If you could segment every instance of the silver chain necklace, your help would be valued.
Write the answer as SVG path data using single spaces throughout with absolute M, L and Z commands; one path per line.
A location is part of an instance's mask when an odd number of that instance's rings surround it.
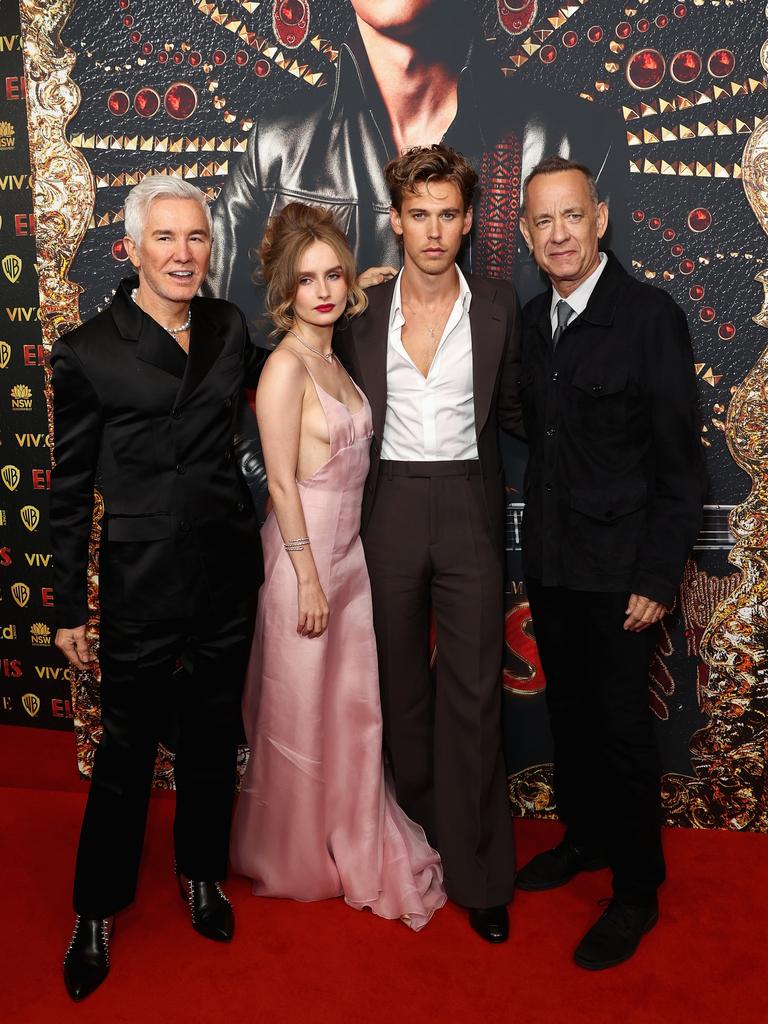
M 326 363 L 330 364 L 333 362 L 334 354 L 332 349 L 327 354 L 307 343 L 293 330 L 289 328 L 285 330 L 287 334 L 291 334 L 301 344 L 310 351 L 323 359 Z
M 191 307 L 190 307 L 186 321 L 181 325 L 177 327 L 169 327 L 162 325 L 165 330 L 174 337 L 182 332 L 189 330 L 191 323 Z M 138 306 L 137 297 L 138 288 L 134 288 L 131 293 L 131 298 Z

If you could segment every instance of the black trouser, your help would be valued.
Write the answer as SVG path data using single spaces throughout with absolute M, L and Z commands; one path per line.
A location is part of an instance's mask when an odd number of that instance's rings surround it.
M 636 905 L 651 905 L 666 874 L 661 844 L 660 765 L 648 700 L 648 673 L 659 630 L 654 626 L 638 633 L 623 630 L 629 594 L 579 591 L 545 586 L 531 578 L 525 580 L 535 633 L 546 679 L 546 695 L 554 744 L 554 783 L 558 814 L 567 825 L 567 837 L 576 844 L 606 855 L 613 872 L 614 895 Z
M 173 710 L 179 718 L 179 736 L 175 760 L 176 808 L 174 827 L 175 856 L 179 870 L 192 879 L 219 880 L 226 876 L 231 815 L 235 789 L 237 745 L 241 730 L 240 703 L 252 625 L 252 608 L 241 607 L 188 620 L 153 622 L 102 622 L 100 641 L 102 736 L 95 754 L 91 785 L 80 838 L 74 888 L 75 913 L 94 918 L 107 917 L 129 904 L 134 899 L 154 764 L 160 732 Z M 184 672 L 174 672 L 180 659 Z
M 363 539 L 371 581 L 381 686 L 385 747 L 390 761 L 398 801 L 408 815 L 424 827 L 427 836 L 442 856 L 447 894 L 455 901 L 470 908 L 505 904 L 513 893 L 514 867 L 511 820 L 501 742 L 501 676 L 503 633 L 503 586 L 501 554 L 490 536 L 478 463 L 408 464 L 382 462 L 375 504 Z M 430 607 L 434 614 L 437 639 L 436 674 L 430 673 L 428 640 Z

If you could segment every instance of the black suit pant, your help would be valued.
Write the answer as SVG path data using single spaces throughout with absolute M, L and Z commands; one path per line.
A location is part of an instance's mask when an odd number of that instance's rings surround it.
M 526 584 L 536 639 L 546 679 L 546 696 L 554 745 L 554 785 L 558 814 L 567 825 L 567 837 L 576 844 L 606 855 L 613 872 L 614 895 L 636 905 L 652 905 L 656 899 L 656 891 L 666 875 L 661 842 L 660 767 L 648 697 L 649 664 L 659 635 L 656 626 L 637 633 L 623 630 L 629 594 L 625 593 L 590 592 L 542 585 L 540 581 L 528 578 Z
M 94 918 L 108 917 L 132 902 L 135 893 L 157 746 L 166 723 L 173 717 L 178 718 L 178 737 L 174 771 L 176 791 L 174 842 L 177 867 L 190 878 L 216 881 L 226 877 L 231 816 L 235 789 L 237 746 L 242 732 L 240 704 L 254 611 L 244 606 L 186 619 L 148 622 L 102 621 L 100 641 L 102 736 L 94 757 L 92 780 L 79 843 L 74 889 L 75 913 Z
M 454 475 L 429 475 L 429 465 L 382 462 L 375 501 L 363 539 L 371 582 L 383 712 L 384 741 L 400 806 L 420 825 L 442 858 L 447 895 L 463 906 L 486 907 L 507 903 L 513 894 L 514 864 L 511 819 L 501 741 L 503 610 L 502 555 L 489 530 L 479 466 L 472 462 Z M 430 608 L 435 618 L 437 656 L 434 675 L 430 670 L 429 643 Z

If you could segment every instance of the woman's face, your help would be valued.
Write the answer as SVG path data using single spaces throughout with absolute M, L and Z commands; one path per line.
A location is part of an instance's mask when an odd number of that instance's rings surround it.
M 344 313 L 347 303 L 348 287 L 338 255 L 330 245 L 322 241 L 315 241 L 306 248 L 299 259 L 297 290 L 292 304 L 297 328 L 300 332 L 302 324 L 318 327 L 329 327 Z

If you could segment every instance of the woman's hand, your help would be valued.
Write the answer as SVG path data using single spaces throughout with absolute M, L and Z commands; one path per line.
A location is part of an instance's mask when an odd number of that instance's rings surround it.
M 327 630 L 329 615 L 329 607 L 324 592 L 318 580 L 307 583 L 298 583 L 298 614 L 297 633 L 302 636 L 310 638 L 320 637 Z

